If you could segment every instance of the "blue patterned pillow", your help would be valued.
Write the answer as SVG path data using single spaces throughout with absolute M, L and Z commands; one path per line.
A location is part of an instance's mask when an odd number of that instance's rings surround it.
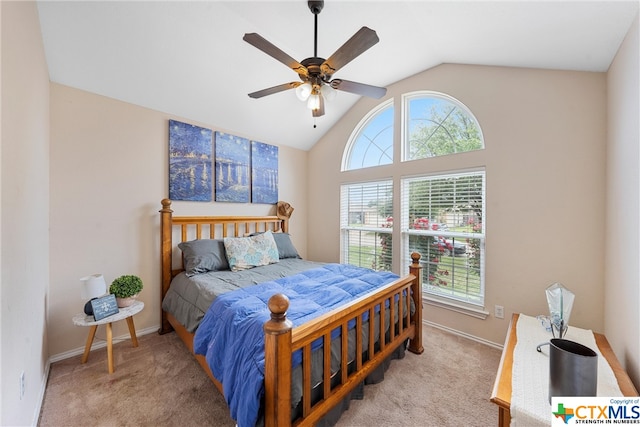
M 239 271 L 270 264 L 275 263 L 279 261 L 278 249 L 271 230 L 258 235 L 247 237 L 224 238 L 224 243 L 227 259 L 230 267 L 232 271 Z

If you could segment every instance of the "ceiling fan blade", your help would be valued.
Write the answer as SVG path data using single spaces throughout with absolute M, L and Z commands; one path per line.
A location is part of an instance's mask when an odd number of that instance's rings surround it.
M 369 97 L 378 99 L 386 95 L 386 88 L 345 80 L 339 79 L 333 79 L 330 84 L 333 88 L 339 90 Z
M 324 107 L 324 100 L 323 96 L 319 96 L 319 108 L 317 109 L 312 110 L 312 116 L 315 117 L 319 117 L 324 115 L 325 114 Z
M 324 74 L 331 76 L 338 70 L 377 43 L 378 43 L 379 39 L 375 31 L 367 27 L 363 27 L 348 40 L 330 57 L 322 64 L 321 68 Z
M 246 33 L 242 39 L 292 69 L 301 76 L 308 76 L 308 71 L 304 66 L 260 35 L 256 33 Z
M 258 91 L 247 94 L 251 97 L 255 99 L 287 90 L 295 88 L 303 82 L 290 82 L 268 88 Z

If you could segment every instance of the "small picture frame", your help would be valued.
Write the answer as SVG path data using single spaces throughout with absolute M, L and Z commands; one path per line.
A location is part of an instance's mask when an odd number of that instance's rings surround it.
M 110 316 L 118 313 L 119 309 L 117 305 L 116 299 L 114 294 L 109 294 L 109 295 L 99 298 L 90 301 L 93 309 L 94 320 L 98 321 Z

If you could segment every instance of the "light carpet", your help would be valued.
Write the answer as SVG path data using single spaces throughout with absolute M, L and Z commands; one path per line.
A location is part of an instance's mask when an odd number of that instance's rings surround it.
M 86 364 L 80 364 L 80 356 L 52 363 L 38 426 L 207 426 L 232 427 L 236 424 L 229 416 L 223 398 L 174 332 L 166 335 L 151 334 L 139 337 L 139 347 L 133 348 L 128 340 L 114 345 L 115 374 L 108 375 L 105 349 L 93 350 Z M 350 409 L 343 414 L 336 427 L 407 426 L 493 426 L 497 424 L 497 408 L 489 400 L 500 357 L 500 350 L 428 326 L 423 329 L 424 354 L 418 356 L 408 352 L 404 359 L 393 361 L 382 383 L 365 387 L 365 400 L 351 402 Z

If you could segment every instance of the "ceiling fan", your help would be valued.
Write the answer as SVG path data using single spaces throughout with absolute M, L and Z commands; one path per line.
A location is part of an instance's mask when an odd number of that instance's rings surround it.
M 257 33 L 248 33 L 244 35 L 243 40 L 286 65 L 298 74 L 301 81 L 285 83 L 248 94 L 252 98 L 258 98 L 295 88 L 297 97 L 303 101 L 307 101 L 307 105 L 312 111 L 312 117 L 319 117 L 324 115 L 324 99 L 331 100 L 338 90 L 375 98 L 380 98 L 386 94 L 386 88 L 340 79 L 332 79 L 333 74 L 379 41 L 376 32 L 367 27 L 363 27 L 348 40 L 332 55 L 327 60 L 317 56 L 317 38 L 318 16 L 324 5 L 324 0 L 316 1 L 308 0 L 308 6 L 314 16 L 314 55 L 299 62 L 265 39 Z

